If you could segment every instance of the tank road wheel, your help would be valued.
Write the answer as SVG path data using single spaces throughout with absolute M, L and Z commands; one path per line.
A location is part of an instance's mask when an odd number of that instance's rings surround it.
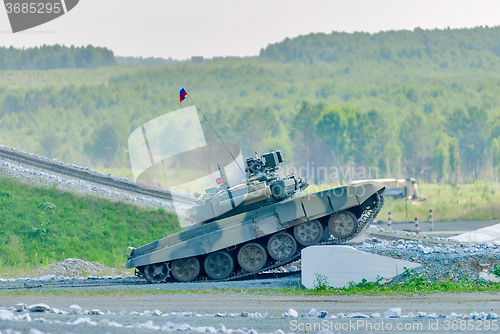
M 297 244 L 293 236 L 286 232 L 281 232 L 274 235 L 269 239 L 267 247 L 270 256 L 274 259 L 278 261 L 283 261 L 287 260 L 292 257 L 296 253 L 297 249 Z
M 303 246 L 307 246 L 318 243 L 323 237 L 324 230 L 322 224 L 317 220 L 311 220 L 313 221 L 308 221 L 298 225 L 294 226 L 294 236 L 297 242 Z
M 237 259 L 242 269 L 250 272 L 254 272 L 258 271 L 263 268 L 267 261 L 267 253 L 265 249 L 260 245 L 256 243 L 249 243 L 243 246 L 242 246 L 238 253 Z
M 215 280 L 222 280 L 228 277 L 232 272 L 234 268 L 234 262 L 230 254 L 225 251 L 217 251 L 207 256 L 204 263 L 204 268 L 207 275 L 211 278 Z
M 144 275 L 149 282 L 153 284 L 156 284 L 165 282 L 167 277 L 170 277 L 170 273 L 171 269 L 169 268 L 169 264 L 164 262 L 165 263 L 159 263 L 146 265 L 144 268 Z
M 357 226 L 357 219 L 354 214 L 348 211 L 344 211 L 333 215 L 329 218 L 328 225 L 329 230 L 331 234 L 335 237 L 339 239 L 345 239 L 350 237 L 356 232 Z
M 200 272 L 200 263 L 196 257 L 188 257 L 190 258 L 177 259 L 172 262 L 172 274 L 175 279 L 181 282 L 186 282 L 194 280 L 198 276 Z

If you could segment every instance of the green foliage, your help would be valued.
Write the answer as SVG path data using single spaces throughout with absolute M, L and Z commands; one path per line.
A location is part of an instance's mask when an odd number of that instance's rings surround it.
M 402 274 L 403 280 L 398 279 L 388 284 L 381 284 L 382 278 L 378 278 L 375 282 L 370 282 L 364 279 L 359 283 L 350 282 L 348 287 L 340 288 L 335 288 L 324 284 L 316 286 L 313 290 L 312 294 L 328 295 L 332 294 L 355 295 L 359 294 L 366 295 L 381 295 L 385 294 L 394 295 L 410 295 L 414 294 L 472 292 L 496 292 L 500 291 L 500 283 L 491 283 L 481 280 L 471 280 L 466 278 L 462 278 L 444 281 L 440 281 L 424 274 L 416 274 L 409 270 L 407 270 Z
M 345 106 L 343 107 L 338 107 L 328 108 L 323 111 L 318 119 L 315 123 L 315 131 L 317 135 L 334 154 L 335 158 L 339 165 L 345 163 L 346 161 L 345 157 L 354 154 L 354 142 L 357 126 L 357 116 L 355 110 L 350 106 Z
M 86 47 L 69 47 L 56 45 L 52 46 L 46 46 L 22 49 L 0 47 L 0 70 L 47 70 L 59 68 L 94 68 L 115 65 L 116 61 L 113 52 L 105 48 L 95 47 L 89 45 Z
M 500 137 L 496 137 L 498 138 L 494 138 L 491 145 L 492 157 L 493 161 L 493 165 L 494 167 L 498 167 L 500 164 Z
M 434 165 L 435 165 L 438 172 L 438 181 L 444 181 L 445 175 L 446 174 L 447 162 L 449 157 L 448 155 L 449 153 L 447 149 L 443 144 L 444 143 L 440 143 L 437 147 L 434 153 L 434 161 L 435 159 Z
M 78 164 L 122 168 L 128 168 L 127 135 L 140 125 L 167 112 L 184 107 L 178 100 L 178 85 L 183 85 L 217 128 L 226 142 L 240 146 L 245 156 L 269 150 L 283 149 L 287 165 L 298 168 L 306 165 L 318 167 L 379 167 L 379 177 L 415 177 L 422 181 L 464 182 L 491 177 L 499 161 L 495 139 L 500 137 L 500 43 L 500 27 L 479 29 L 393 31 L 374 34 L 354 33 L 310 34 L 271 45 L 254 58 L 218 58 L 198 64 L 183 62 L 151 68 L 142 59 L 130 65 L 86 70 L 18 71 L 0 72 L 0 143 Z M 120 138 L 108 126 L 119 122 Z M 316 183 L 323 179 L 315 174 Z
M 472 29 L 425 30 L 417 28 L 412 31 L 396 31 L 382 32 L 373 34 L 358 32 L 352 34 L 348 33 L 333 32 L 329 34 L 320 33 L 301 36 L 291 39 L 287 38 L 281 42 L 269 45 L 260 51 L 260 57 L 284 63 L 299 62 L 309 65 L 320 62 L 345 64 L 344 69 L 347 73 L 353 69 L 352 60 L 367 62 L 371 61 L 388 66 L 393 69 L 402 69 L 423 67 L 444 70 L 451 70 L 458 67 L 481 68 L 487 68 L 492 65 L 489 60 L 493 57 L 500 56 L 500 28 L 477 27 Z M 417 90 L 409 87 L 405 94 L 410 101 L 415 102 L 419 99 Z
M 112 161 L 117 160 L 120 155 L 120 151 L 123 147 L 125 140 L 126 127 L 120 126 L 120 122 L 116 122 L 112 123 L 108 122 L 101 125 L 92 131 L 91 137 L 84 146 L 84 152 L 91 157 L 97 160 L 101 160 L 105 161 L 104 167 L 108 167 Z
M 145 58 L 141 57 L 124 57 L 116 56 L 116 63 L 119 65 L 140 66 L 151 67 L 173 64 L 179 62 L 171 58 L 165 59 L 161 58 L 149 57 Z
M 50 263 L 54 263 L 70 257 L 99 262 L 110 266 L 119 268 L 125 261 L 126 246 L 136 247 L 153 241 L 179 230 L 179 226 L 174 214 L 168 213 L 161 209 L 153 210 L 91 197 L 79 197 L 74 194 L 62 192 L 55 188 L 33 187 L 6 177 L 0 177 L 0 264 L 0 268 L 31 269 Z
M 500 277 L 500 265 L 495 265 L 492 269 L 492 273 L 495 274 L 495 275 Z

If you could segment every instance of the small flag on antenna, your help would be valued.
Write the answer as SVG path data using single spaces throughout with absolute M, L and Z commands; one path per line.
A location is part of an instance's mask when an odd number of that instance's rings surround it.
M 180 88 L 180 102 L 183 102 L 187 95 L 188 95 L 184 88 L 181 85 Z

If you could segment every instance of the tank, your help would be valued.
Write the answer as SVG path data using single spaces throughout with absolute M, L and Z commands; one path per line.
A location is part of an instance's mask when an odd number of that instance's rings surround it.
M 300 250 L 310 245 L 337 244 L 345 243 L 357 236 L 376 216 L 383 204 L 381 194 L 386 187 L 375 182 L 367 182 L 301 195 L 308 186 L 307 182 L 293 174 L 284 176 L 279 175 L 280 164 L 284 161 L 282 152 L 278 150 L 246 159 L 244 166 L 246 177 L 241 183 L 230 187 L 223 171 L 219 166 L 220 176 L 213 187 L 205 190 L 204 194 L 196 193 L 195 205 L 185 211 L 185 219 L 192 223 L 191 227 L 148 244 L 134 249 L 128 255 L 124 268 L 136 268 L 138 275 L 145 277 L 150 283 L 185 282 L 196 280 L 230 280 L 270 270 L 300 259 Z

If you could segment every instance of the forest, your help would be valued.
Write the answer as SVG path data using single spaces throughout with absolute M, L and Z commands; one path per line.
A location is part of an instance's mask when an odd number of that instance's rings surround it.
M 120 58 L 107 49 L 51 46 L 22 50 L 10 48 L 0 51 L 0 143 L 66 161 L 98 168 L 130 168 L 126 140 L 131 131 L 153 118 L 188 105 L 191 101 L 179 102 L 179 85 L 183 86 L 215 126 L 226 142 L 238 145 L 246 156 L 277 149 L 282 149 L 288 166 L 298 167 L 377 168 L 379 177 L 413 177 L 426 182 L 470 182 L 480 179 L 497 181 L 500 159 L 500 27 L 478 27 L 470 29 L 391 31 L 374 34 L 352 33 L 311 34 L 290 39 L 262 48 L 258 57 L 239 58 L 231 57 L 206 60 L 202 63 L 178 62 L 172 60 Z M 314 182 L 337 182 L 315 174 Z M 337 175 L 341 182 L 352 175 Z
M 90 45 L 83 47 L 68 47 L 57 45 L 51 46 L 43 45 L 45 46 L 25 49 L 20 49 L 0 47 L 0 70 L 49 70 L 59 68 L 95 68 L 105 66 L 111 66 L 116 64 L 116 59 L 112 51 L 106 48 L 94 47 Z

